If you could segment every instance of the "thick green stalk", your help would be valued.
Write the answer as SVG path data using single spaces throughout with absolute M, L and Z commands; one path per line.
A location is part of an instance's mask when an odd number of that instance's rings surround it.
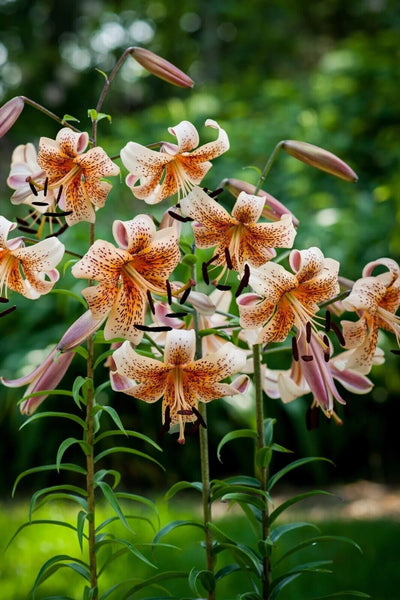
M 257 434 L 256 451 L 260 451 L 265 445 L 264 422 L 264 415 L 263 394 L 261 374 L 261 345 L 256 343 L 253 347 L 254 380 L 256 403 L 256 428 Z M 263 563 L 262 594 L 263 600 L 267 600 L 269 596 L 269 591 L 271 572 L 270 556 L 264 556 Z M 265 501 L 264 508 L 262 512 L 262 538 L 264 541 L 268 538 L 269 532 L 269 513 L 267 500 Z M 266 493 L 268 486 L 268 482 L 269 472 L 268 467 L 262 466 L 256 470 L 260 483 L 261 489 Z

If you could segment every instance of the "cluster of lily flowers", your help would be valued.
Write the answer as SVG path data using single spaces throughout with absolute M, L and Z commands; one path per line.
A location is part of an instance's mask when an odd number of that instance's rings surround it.
M 324 256 L 320 248 L 293 249 L 298 221 L 288 209 L 269 194 L 237 179 L 226 179 L 215 193 L 200 187 L 214 160 L 229 149 L 228 135 L 213 119 L 205 123 L 216 131 L 217 139 L 200 146 L 198 131 L 188 120 L 169 129 L 176 142 L 160 142 L 158 151 L 135 142 L 128 142 L 119 155 L 128 174 L 125 181 L 135 197 L 152 206 L 177 196 L 177 204 L 168 207 L 159 224 L 146 211 L 127 221 L 115 220 L 112 226 L 114 243 L 98 238 L 72 268 L 73 277 L 90 281 L 82 293 L 89 308 L 66 332 L 44 362 L 29 375 L 13 380 L 1 380 L 8 387 L 28 386 L 20 411 L 30 415 L 44 400 L 48 391 L 56 388 L 70 365 L 75 349 L 104 325 L 104 337 L 116 348 L 108 362 L 113 389 L 150 403 L 162 399 L 162 429 L 178 428 L 180 443 L 184 443 L 186 422 L 194 429 L 205 424 L 198 410 L 198 403 L 245 393 L 252 370 L 252 346 L 286 343 L 292 354 L 291 368 L 279 371 L 262 364 L 263 389 L 268 396 L 287 402 L 312 393 L 311 407 L 340 422 L 334 403 L 346 404 L 334 381 L 354 393 L 369 393 L 373 384 L 367 376 L 373 365 L 384 361 L 383 351 L 378 348 L 378 329 L 392 332 L 400 343 L 400 317 L 395 315 L 400 303 L 400 266 L 391 258 L 381 258 L 366 265 L 359 280 L 352 282 L 339 278 L 339 262 Z M 64 126 L 54 139 L 40 138 L 38 152 L 30 142 L 15 149 L 7 182 L 14 191 L 10 202 L 29 206 L 29 215 L 12 222 L 0 215 L 0 301 L 7 303 L 9 289 L 33 300 L 51 291 L 59 278 L 58 268 L 66 250 L 59 237 L 67 237 L 69 228 L 81 222 L 95 223 L 97 211 L 104 206 L 112 185 L 106 178 L 118 176 L 120 168 L 99 145 L 93 147 L 88 134 Z M 353 182 L 357 177 L 349 167 L 329 152 L 301 142 L 287 141 L 281 147 L 297 159 Z M 202 281 L 174 282 L 174 271 L 182 260 L 180 240 L 185 227 L 192 228 L 195 248 L 213 250 L 210 259 L 202 264 Z M 15 98 L 0 109 L 0 134 L 4 134 L 22 111 L 23 99 Z M 141 354 L 140 344 L 144 335 L 154 341 L 154 358 Z M 225 188 L 236 200 L 230 213 L 218 200 Z M 288 270 L 277 259 L 276 248 L 288 250 Z M 196 352 L 198 331 L 212 330 L 201 338 L 202 358 Z M 238 326 L 241 347 L 227 340 Z M 335 321 L 345 310 L 353 314 L 353 320 Z M 321 303 L 325 309 L 324 316 L 319 315 Z M 231 285 L 232 273 L 237 285 Z M 3 311 L 3 317 L 15 307 Z

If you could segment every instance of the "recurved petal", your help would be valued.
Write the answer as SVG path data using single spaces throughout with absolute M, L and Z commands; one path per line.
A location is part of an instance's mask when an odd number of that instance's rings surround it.
M 57 141 L 46 137 L 41 137 L 39 143 L 39 149 L 37 161 L 41 169 L 45 171 L 50 183 L 56 182 L 69 172 L 74 167 L 73 157 L 65 154 L 61 151 Z
M 232 210 L 232 216 L 242 223 L 248 224 L 257 222 L 261 215 L 264 207 L 265 198 L 248 194 L 242 191 L 237 198 L 236 202 Z
M 73 131 L 70 128 L 66 127 L 61 129 L 58 133 L 56 137 L 56 141 L 59 146 L 61 152 L 67 156 L 72 158 L 83 152 L 86 148 L 88 144 L 89 140 L 89 136 L 87 132 L 78 133 Z
M 155 173 L 162 172 L 165 165 L 175 158 L 174 157 L 166 153 L 157 152 L 135 142 L 128 142 L 124 148 L 120 151 L 121 160 L 130 173 L 140 178 L 151 179 Z
M 108 283 L 108 285 L 116 285 L 121 271 L 122 266 L 132 259 L 131 255 L 126 251 L 122 249 L 116 248 L 109 242 L 102 240 L 97 240 L 89 249 L 85 256 L 74 265 L 71 271 L 75 278 L 92 279 L 99 281 Z
M 185 178 L 190 184 L 188 187 L 190 190 L 190 186 L 199 185 L 212 166 L 212 163 L 209 161 L 204 161 L 199 158 L 192 156 L 192 152 L 191 154 L 179 155 L 176 157 L 175 161 L 184 172 Z
M 83 155 L 76 158 L 74 162 L 82 168 L 84 175 L 86 179 L 95 178 L 99 178 L 109 176 L 114 176 L 118 175 L 120 170 L 117 164 L 112 161 L 101 147 L 97 146 L 88 151 Z
M 248 225 L 245 233 L 241 238 L 239 248 L 239 263 L 242 264 L 247 261 L 251 267 L 259 267 L 275 256 L 274 248 L 290 248 L 293 244 L 294 238 L 296 234 L 290 215 L 283 215 L 281 220 L 271 223 L 267 223 Z
M 259 343 L 263 343 L 267 344 L 271 342 L 280 342 L 285 340 L 291 329 L 296 323 L 296 316 L 290 304 L 285 302 L 280 302 L 275 312 L 261 330 L 259 339 Z M 299 324 L 300 328 L 303 324 Z
M 196 338 L 194 330 L 181 330 L 175 329 L 167 332 L 164 353 L 164 361 L 166 365 L 174 366 L 190 364 L 194 359 L 196 346 Z
M 353 311 L 364 310 L 371 314 L 374 314 L 379 304 L 384 297 L 386 292 L 386 286 L 376 277 L 365 277 L 356 281 L 349 296 L 342 301 L 343 307 L 347 310 Z
M 199 142 L 199 136 L 197 131 L 193 124 L 188 121 L 184 120 L 177 125 L 173 127 L 168 128 L 168 131 L 177 138 L 177 154 L 190 151 L 197 147 Z
M 229 225 L 234 223 L 228 212 L 217 202 L 207 194 L 199 187 L 195 186 L 184 199 L 180 202 L 183 213 L 192 218 L 203 226 L 217 232 L 224 226 Z
M 362 274 L 363 277 L 367 277 L 372 275 L 373 270 L 378 266 L 385 266 L 392 275 L 393 279 L 398 279 L 400 276 L 400 268 L 397 262 L 392 259 L 388 258 L 381 258 L 367 264 L 364 268 Z
M 279 264 L 269 262 L 256 269 L 251 269 L 249 282 L 254 291 L 276 304 L 283 294 L 296 288 L 298 284 L 296 276 L 287 271 Z
M 299 282 L 310 279 L 318 274 L 324 268 L 324 256 L 320 249 L 316 247 L 312 247 L 305 250 L 292 250 L 289 256 L 289 264 L 296 275 Z
M 338 276 L 339 262 L 333 259 L 324 259 L 324 268 L 311 279 L 305 279 L 300 285 L 295 295 L 307 306 L 313 306 L 318 302 L 323 302 L 332 298 L 340 292 L 340 288 L 338 280 Z
M 265 300 L 257 294 L 248 293 L 242 295 L 237 298 L 237 302 L 239 310 L 240 320 L 240 325 L 245 328 L 249 328 L 254 329 L 265 324 L 272 315 L 275 308 L 276 303 Z
M 63 244 L 55 237 L 50 237 L 31 246 L 19 248 L 13 251 L 14 256 L 20 260 L 26 272 L 33 272 L 40 273 L 50 271 L 56 267 L 63 257 L 65 249 Z
M 218 136 L 217 140 L 208 143 L 203 145 L 195 150 L 191 152 L 190 156 L 195 157 L 203 161 L 207 161 L 217 157 L 226 152 L 229 148 L 229 140 L 225 130 L 220 127 L 218 123 L 211 119 L 208 119 L 205 123 L 206 127 L 211 127 L 218 130 Z
M 86 300 L 94 320 L 103 319 L 109 314 L 117 295 L 119 288 L 115 285 L 108 285 L 104 283 L 101 283 L 96 286 L 91 286 L 84 289 L 81 293 Z
M 0 248 L 4 248 L 5 249 L 8 247 L 7 240 L 9 232 L 16 228 L 17 227 L 16 223 L 14 223 L 2 216 L 0 216 Z
M 88 196 L 85 189 L 85 184 L 81 182 L 81 178 L 79 175 L 71 180 L 67 186 L 64 186 L 65 206 L 66 211 L 72 211 L 72 213 L 66 216 L 66 221 L 69 226 L 72 226 L 83 221 L 91 223 L 95 223 L 95 213 L 89 197 Z
M 180 251 L 175 228 L 166 228 L 157 232 L 155 237 L 151 244 L 141 252 L 134 257 L 133 263 L 136 270 L 149 282 L 155 287 L 162 291 L 165 291 L 166 281 L 180 261 Z
M 335 359 L 330 360 L 330 367 L 332 375 L 338 381 L 349 391 L 356 394 L 364 394 L 370 392 L 374 384 L 365 376 L 352 369 L 342 369 L 338 368 Z M 337 358 L 340 360 L 340 354 Z
M 216 353 L 207 355 L 191 364 L 185 369 L 191 382 L 200 386 L 207 386 L 217 382 L 243 369 L 246 363 L 246 353 L 231 343 L 227 341 Z
M 132 254 L 136 254 L 145 248 L 150 245 L 156 234 L 156 229 L 153 221 L 149 215 L 144 214 L 142 215 L 138 215 L 133 219 L 126 221 L 115 220 L 112 229 L 114 238 L 119 247 L 130 252 Z
M 367 318 L 363 317 L 358 320 L 354 322 L 345 320 L 341 321 L 342 332 L 346 342 L 346 348 L 354 348 L 360 345 L 364 340 L 367 334 L 368 328 L 368 323 Z
M 168 374 L 170 371 L 170 367 L 161 362 L 151 358 L 140 355 L 133 349 L 127 340 L 123 345 L 114 352 L 113 356 L 118 372 L 126 377 L 137 382 L 142 385 L 142 390 L 146 390 L 146 385 L 148 385 L 146 397 L 144 393 L 141 394 L 140 398 L 149 402 L 156 401 L 162 394 L 165 387 Z
M 215 383 L 207 385 L 203 383 L 198 387 L 194 386 L 197 392 L 197 399 L 203 402 L 209 402 L 216 399 L 228 396 L 233 396 L 242 393 L 232 385 L 224 383 Z
M 118 290 L 109 315 L 104 331 L 104 335 L 107 340 L 119 337 L 126 339 L 136 344 L 139 343 L 143 336 L 143 332 L 135 327 L 135 325 L 144 325 L 147 303 L 147 298 L 136 286 L 131 279 L 122 275 L 122 285 Z

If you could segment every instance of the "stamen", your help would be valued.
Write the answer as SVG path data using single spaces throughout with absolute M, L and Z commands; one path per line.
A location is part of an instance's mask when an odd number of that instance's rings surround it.
M 202 273 L 204 282 L 208 285 L 210 282 L 208 272 L 208 264 L 205 262 L 203 262 L 202 265 Z
M 297 362 L 299 359 L 299 354 L 296 337 L 293 337 L 292 340 L 292 351 L 293 359 Z
M 216 289 L 223 291 L 231 290 L 232 286 L 228 285 L 220 284 L 215 285 Z
M 189 217 L 184 217 L 170 210 L 169 209 L 168 213 L 171 217 L 179 221 L 184 223 L 189 222 L 194 220 L 193 218 Z
M 170 407 L 168 404 L 165 411 L 164 419 L 164 423 L 160 429 L 159 435 L 160 437 L 169 431 L 170 426 L 171 422 L 170 411 Z
M 301 359 L 306 362 L 310 362 L 314 359 L 312 355 L 303 355 L 302 354 Z
M 191 287 L 188 287 L 183 293 L 179 303 L 182 304 L 184 304 L 188 297 L 191 291 Z
M 177 414 L 190 416 L 191 414 L 192 416 L 193 412 L 191 409 L 183 409 L 179 410 L 176 410 Z
M 192 411 L 196 416 L 199 423 L 202 427 L 206 429 L 207 427 L 207 426 L 202 416 L 198 410 L 194 407 L 192 407 Z
M 32 205 L 37 206 L 48 206 L 49 204 L 48 202 L 34 201 L 33 200 Z
M 56 203 L 57 205 L 61 197 L 63 189 L 63 185 L 61 185 L 58 192 L 56 200 Z
M 398 349 L 391 349 L 390 352 L 396 355 L 400 355 L 400 350 Z
M 21 217 L 16 217 L 16 219 L 17 223 L 21 225 L 28 226 L 29 224 L 29 222 L 24 219 L 20 218 Z
M 35 230 L 29 227 L 19 226 L 18 225 L 18 229 L 23 232 L 26 233 L 35 234 L 35 236 L 38 232 L 38 230 Z
M 331 327 L 334 332 L 336 335 L 341 346 L 345 346 L 346 342 L 342 332 L 338 325 L 333 321 L 331 323 Z
M 172 293 L 171 286 L 168 280 L 166 280 L 166 287 L 168 303 L 170 306 L 172 303 Z
M 156 332 L 171 331 L 173 327 L 167 326 L 148 326 L 139 324 L 135 324 L 134 327 L 140 331 Z
M 28 179 L 28 183 L 30 188 L 32 192 L 35 196 L 38 196 L 38 190 L 37 192 L 36 188 L 33 183 L 29 180 Z
M 311 339 L 312 328 L 311 327 L 311 323 L 308 321 L 306 324 L 306 339 L 307 343 L 310 343 Z
M 244 267 L 244 274 L 241 280 L 237 290 L 234 297 L 238 297 L 244 288 L 248 286 L 250 274 L 250 269 L 247 263 L 246 263 Z
M 211 198 L 216 199 L 217 196 L 223 192 L 223 188 L 217 188 L 216 190 L 212 191 L 211 192 L 207 190 L 207 188 L 204 189 L 204 190 Z
M 325 323 L 325 331 L 328 332 L 330 331 L 331 327 L 331 314 L 329 310 L 326 310 Z
M 182 318 L 186 316 L 187 316 L 188 313 L 186 312 L 172 312 L 165 315 L 166 317 L 175 318 Z
M 155 309 L 153 299 L 151 295 L 151 294 L 150 290 L 146 290 L 146 293 L 150 308 L 152 314 L 155 314 Z
M 232 270 L 233 269 L 233 265 L 228 247 L 226 247 L 224 251 L 225 253 L 225 258 L 228 269 Z
M 325 334 L 323 337 L 323 341 L 327 349 L 328 350 L 324 351 L 324 358 L 325 362 L 329 362 L 330 356 L 330 351 L 329 340 L 327 336 Z
M 187 435 L 194 435 L 199 429 L 200 423 L 201 422 L 197 419 L 191 426 L 187 431 Z
M 71 215 L 73 212 L 73 210 L 69 210 L 71 211 L 58 212 L 60 213 L 54 212 L 46 212 L 45 211 L 44 216 L 49 217 L 62 217 Z
M 61 235 L 63 233 L 68 229 L 68 225 L 66 222 L 58 231 L 47 236 L 46 237 L 45 239 L 47 239 L 51 237 L 57 237 Z
M 6 316 L 8 314 L 16 310 L 17 306 L 15 305 L 5 310 L 0 313 L 0 317 Z
M 44 184 L 44 186 L 43 193 L 45 197 L 47 196 L 48 186 L 48 177 L 46 177 Z
M 9 299 L 5 297 L 0 297 L 0 303 L 8 303 L 9 301 Z

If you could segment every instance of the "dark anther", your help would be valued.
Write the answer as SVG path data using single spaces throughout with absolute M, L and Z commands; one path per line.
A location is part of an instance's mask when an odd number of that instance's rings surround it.
M 299 354 L 296 337 L 293 337 L 292 340 L 292 351 L 293 359 L 297 362 L 299 359 Z
M 48 187 L 48 177 L 47 176 L 44 183 L 44 187 L 43 191 L 45 197 L 47 195 Z
M 210 197 L 215 199 L 217 196 L 223 192 L 223 188 L 219 188 L 211 192 L 206 192 Z
M 307 429 L 311 431 L 312 430 L 318 427 L 319 421 L 319 411 L 318 407 L 311 407 L 307 410 L 306 417 L 306 423 Z
M 200 423 L 201 422 L 197 419 L 186 432 L 189 436 L 196 434 L 199 429 Z
M 170 210 L 169 209 L 168 213 L 171 217 L 183 223 L 192 221 L 194 220 L 190 217 L 184 217 Z
M 182 297 L 180 299 L 180 304 L 184 304 L 188 297 L 191 291 L 191 287 L 188 287 L 184 292 L 182 295 Z
M 311 355 L 302 355 L 301 358 L 304 362 L 311 362 L 313 360 L 313 356 Z
M 228 269 L 232 270 L 233 268 L 233 266 L 230 254 L 229 249 L 227 246 L 224 251 L 225 253 L 225 258 Z
M 330 331 L 331 327 L 331 314 L 329 310 L 326 310 L 325 323 L 325 331 L 328 332 Z
M 186 312 L 172 312 L 167 314 L 164 316 L 171 318 L 182 318 L 186 316 L 187 316 L 188 313 Z
M 169 326 L 149 326 L 137 324 L 134 325 L 134 328 L 140 330 L 140 331 L 157 332 L 169 331 L 173 328 Z
M 49 204 L 48 202 L 34 201 L 33 200 L 32 205 L 37 206 L 48 206 Z
M 177 411 L 177 414 L 189 416 L 193 414 L 193 411 L 190 409 L 182 409 Z
M 147 290 L 146 293 L 150 308 L 152 314 L 155 314 L 155 309 L 153 299 L 151 295 L 151 294 L 150 290 Z
M 166 280 L 166 286 L 167 296 L 168 304 L 171 305 L 172 303 L 172 295 L 171 286 L 168 280 Z
M 237 290 L 235 294 L 237 298 L 246 286 L 247 288 L 248 282 L 249 284 L 250 270 L 248 264 L 245 264 L 244 269 L 244 274 L 240 282 Z
M 395 355 L 400 355 L 400 350 L 396 349 L 392 349 L 389 351 Z
M 194 407 L 192 407 L 192 410 L 193 412 L 196 416 L 200 425 L 206 429 L 207 427 L 207 426 L 202 416 L 198 410 Z
M 336 335 L 340 344 L 340 345 L 345 346 L 345 342 L 346 343 L 342 332 L 338 325 L 333 321 L 331 321 L 331 327 Z
M 307 343 L 310 343 L 311 339 L 311 333 L 312 331 L 311 324 L 312 323 L 308 322 L 306 324 L 306 339 Z
M 206 262 L 207 267 L 209 266 L 219 258 L 219 255 L 214 255 L 213 257 Z
M 170 411 L 170 407 L 168 404 L 165 410 L 164 421 L 164 422 L 160 430 L 159 435 L 160 437 L 164 434 L 169 431 L 170 426 L 171 422 Z
M 52 237 L 57 237 L 61 235 L 63 233 L 68 229 L 68 224 L 65 223 L 58 231 L 47 236 L 46 235 L 46 239 Z
M 0 303 L 8 303 L 9 301 L 9 299 L 5 297 L 0 297 Z
M 23 232 L 26 233 L 33 234 L 37 234 L 38 232 L 38 230 L 33 229 L 29 227 L 19 226 L 18 225 L 18 229 Z
M 29 224 L 29 222 L 24 219 L 20 218 L 21 217 L 16 217 L 16 220 L 19 225 L 28 226 Z
M 8 314 L 12 312 L 17 309 L 16 305 L 13 306 L 5 310 L 0 313 L 0 317 L 6 316 Z
M 56 204 L 58 203 L 61 197 L 63 189 L 63 186 L 61 185 L 58 192 L 56 200 Z
M 29 186 L 32 192 L 35 196 L 38 196 L 38 192 L 35 187 L 33 183 L 30 181 L 28 181 Z
M 231 290 L 231 287 L 233 286 L 221 284 L 217 284 L 215 287 L 219 290 L 224 291 Z
M 206 262 L 203 262 L 202 265 L 202 273 L 204 281 L 207 285 L 211 282 L 209 280 L 208 269 L 207 271 L 208 266 Z
M 330 351 L 329 340 L 327 336 L 325 334 L 323 337 L 323 342 L 328 350 L 324 351 L 324 358 L 325 362 L 329 362 L 330 356 Z
M 44 216 L 49 217 L 62 217 L 71 215 L 73 212 L 71 209 L 70 211 L 58 212 L 60 213 L 54 212 L 46 212 L 45 211 Z

